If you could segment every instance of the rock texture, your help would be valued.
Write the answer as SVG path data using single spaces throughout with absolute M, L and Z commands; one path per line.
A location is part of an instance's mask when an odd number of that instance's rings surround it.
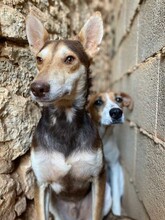
M 103 90 L 109 86 L 109 73 L 111 64 L 110 55 L 113 54 L 113 26 L 109 26 L 113 21 L 113 16 L 111 4 L 108 0 L 98 1 L 100 0 L 93 1 L 87 0 L 83 1 L 73 0 L 68 1 L 52 0 L 51 1 L 45 0 L 0 0 L 0 68 L 1 72 L 0 77 L 0 219 L 3 220 L 27 220 L 34 220 L 33 213 L 33 194 L 34 176 L 31 170 L 31 166 L 29 158 L 29 152 L 32 134 L 40 117 L 40 109 L 36 104 L 31 101 L 29 94 L 29 86 L 36 73 L 35 62 L 29 50 L 25 30 L 25 18 L 31 8 L 44 24 L 46 28 L 51 35 L 52 39 L 61 38 L 68 38 L 75 35 L 80 29 L 85 21 L 94 11 L 98 10 L 102 12 L 104 21 L 105 33 L 100 55 L 96 56 L 96 63 L 92 66 L 95 90 Z

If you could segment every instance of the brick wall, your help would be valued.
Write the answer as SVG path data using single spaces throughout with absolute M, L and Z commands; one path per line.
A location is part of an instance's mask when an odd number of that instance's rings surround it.
M 103 16 L 105 31 L 104 40 L 101 51 L 101 55 L 96 58 L 96 66 L 92 67 L 95 78 L 94 86 L 98 89 L 104 86 L 106 89 L 109 85 L 109 71 L 111 63 L 109 61 L 109 54 L 112 53 L 109 49 L 112 43 L 110 39 L 113 34 L 110 28 L 111 18 L 111 13 L 112 7 L 108 0 L 98 1 L 100 0 L 93 1 L 87 0 L 83 1 L 75 0 L 66 1 L 54 0 L 0 0 L 0 219 L 3 220 L 34 220 L 33 215 L 33 189 L 34 177 L 31 171 L 31 167 L 29 159 L 29 152 L 32 134 L 40 116 L 39 108 L 32 102 L 29 96 L 29 86 L 34 77 L 36 72 L 34 59 L 31 54 L 28 45 L 25 30 L 25 19 L 30 7 L 44 24 L 46 28 L 53 38 L 62 37 L 69 37 L 79 31 L 82 25 L 93 12 L 97 10 L 101 11 Z
M 116 134 L 121 153 L 121 157 L 125 172 L 126 181 L 125 188 L 125 194 L 123 200 L 123 206 L 128 214 L 138 220 L 165 220 L 165 128 L 165 58 L 164 54 L 165 38 L 165 1 L 161 0 L 121 0 L 119 1 L 113 1 L 115 18 L 115 51 L 112 62 L 111 87 L 115 90 L 119 91 L 123 90 L 131 95 L 134 101 L 134 110 L 131 112 L 126 111 L 126 124 L 116 127 Z

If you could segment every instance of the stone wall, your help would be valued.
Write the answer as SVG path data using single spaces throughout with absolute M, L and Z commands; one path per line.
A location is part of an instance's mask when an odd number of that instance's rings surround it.
M 121 0 L 117 1 L 113 1 L 114 6 L 115 28 L 115 51 L 112 63 L 111 88 L 118 91 L 122 90 L 130 94 L 134 101 L 134 110 L 131 112 L 126 112 L 126 124 L 117 127 L 116 132 L 118 143 L 120 147 L 122 161 L 125 169 L 126 184 L 125 185 L 125 193 L 123 201 L 124 208 L 128 214 L 138 220 L 164 220 L 165 218 L 165 138 L 165 49 L 165 1 L 161 0 Z
M 109 87 L 109 71 L 111 64 L 109 60 L 109 55 L 114 53 L 111 45 L 113 44 L 113 29 L 109 25 L 113 20 L 111 3 L 107 0 L 100 1 L 80 0 L 62 0 L 33 0 L 29 1 L 23 0 L 0 0 L 0 219 L 3 220 L 29 220 L 33 219 L 33 189 L 34 177 L 31 171 L 31 167 L 29 159 L 29 152 L 32 134 L 37 123 L 40 117 L 40 111 L 38 106 L 32 102 L 29 96 L 29 86 L 34 77 L 36 72 L 34 59 L 29 50 L 25 30 L 25 19 L 30 7 L 40 19 L 41 19 L 48 31 L 54 39 L 58 37 L 69 37 L 78 33 L 82 25 L 93 11 L 100 10 L 103 16 L 105 28 L 105 32 L 104 39 L 101 50 L 101 55 L 96 57 L 96 65 L 92 67 L 95 79 L 94 85 L 98 90 Z

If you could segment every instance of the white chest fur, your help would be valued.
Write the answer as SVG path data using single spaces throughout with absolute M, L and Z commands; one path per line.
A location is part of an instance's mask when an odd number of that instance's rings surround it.
M 106 161 L 112 165 L 116 163 L 117 160 L 118 162 L 119 156 L 119 151 L 117 145 L 117 143 L 115 137 L 113 133 L 113 127 L 109 126 L 110 127 L 100 126 L 99 128 L 99 132 L 101 139 L 102 137 L 103 147 L 104 153 Z
M 56 151 L 54 152 L 32 151 L 31 153 L 32 167 L 37 179 L 37 180 L 40 184 L 48 182 L 53 183 L 58 183 L 65 176 L 70 173 L 73 176 L 77 178 L 84 179 L 89 179 L 90 177 L 98 175 L 102 166 L 103 159 L 102 154 L 102 150 L 100 149 L 96 151 L 82 152 L 77 152 L 70 155 L 69 157 L 65 158 L 65 156 L 61 153 Z

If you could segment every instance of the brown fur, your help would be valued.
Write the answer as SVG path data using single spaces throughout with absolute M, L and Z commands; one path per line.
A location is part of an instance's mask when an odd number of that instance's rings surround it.
M 97 13 L 89 19 L 79 34 L 78 39 L 83 38 L 83 41 L 67 40 L 49 41 L 49 36 L 40 21 L 32 15 L 28 16 L 26 28 L 27 35 L 31 50 L 36 57 L 38 70 L 38 73 L 31 86 L 31 90 L 33 98 L 44 105 L 42 115 L 35 132 L 33 139 L 31 158 L 33 170 L 36 176 L 37 181 L 36 194 L 36 200 L 37 220 L 48 219 L 47 215 L 48 211 L 45 205 L 49 203 L 44 201 L 48 196 L 46 185 L 50 185 L 51 192 L 55 191 L 56 203 L 52 211 L 55 217 L 59 219 L 58 210 L 61 216 L 66 216 L 66 212 L 69 208 L 72 201 L 76 202 L 80 200 L 85 201 L 86 195 L 89 191 L 92 184 L 93 192 L 93 220 L 100 220 L 102 217 L 102 211 L 104 198 L 105 182 L 104 172 L 102 172 L 104 168 L 102 145 L 95 126 L 85 109 L 89 88 L 89 83 L 90 79 L 89 74 L 89 67 L 91 59 L 98 52 L 98 48 L 102 38 L 103 32 L 102 20 L 100 14 Z M 85 220 L 89 218 L 85 212 L 75 220 L 81 219 Z M 61 200 L 67 205 L 64 211 L 63 206 L 57 207 Z M 69 62 L 68 57 L 74 58 Z M 68 216 L 64 220 L 70 220 Z M 71 220 L 75 219 L 71 217 Z
M 110 91 L 106 92 L 108 93 L 99 93 L 91 95 L 90 96 L 88 103 L 87 109 L 88 109 L 92 116 L 92 118 L 95 122 L 97 124 L 100 120 L 101 114 L 105 105 L 106 98 L 105 95 L 107 94 L 109 97 L 111 101 L 116 102 L 121 108 L 126 107 L 130 110 L 134 109 L 133 108 L 133 101 L 131 97 L 127 94 L 123 92 L 117 93 Z M 95 106 L 94 108 L 94 104 L 96 100 L 99 100 L 100 98 L 103 102 L 103 104 L 101 106 L 97 107 Z M 116 97 L 120 97 L 124 100 L 120 103 L 117 103 L 116 100 L 115 99 Z

